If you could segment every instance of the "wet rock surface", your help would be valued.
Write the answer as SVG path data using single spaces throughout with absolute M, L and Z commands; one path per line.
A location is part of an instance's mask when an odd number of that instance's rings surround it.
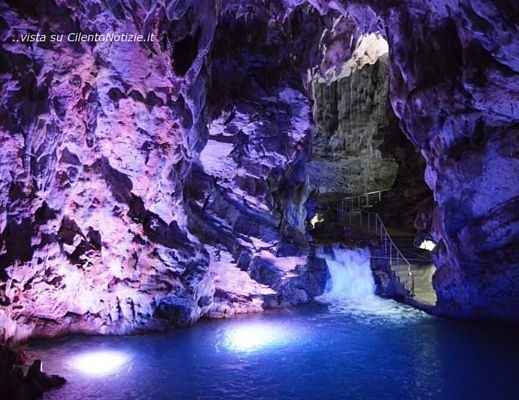
M 345 64 L 353 50 L 350 39 L 378 31 L 389 41 L 390 102 L 402 129 L 426 161 L 425 178 L 434 195 L 428 232 L 438 245 L 435 254 L 438 307 L 448 316 L 519 320 L 518 119 L 518 5 L 509 1 L 370 1 L 351 3 L 336 1 L 215 2 L 208 0 L 149 4 L 123 0 L 101 6 L 95 1 L 48 0 L 32 4 L 10 1 L 0 3 L 0 287 L 0 340 L 9 341 L 74 332 L 111 334 L 135 332 L 191 324 L 203 316 L 223 316 L 263 310 L 266 297 L 290 304 L 308 301 L 323 286 L 322 270 L 313 268 L 306 224 L 313 214 L 309 167 L 314 143 L 308 70 L 317 66 L 324 71 Z M 157 34 L 157 41 L 147 43 L 22 43 L 13 41 L 17 28 L 29 31 L 119 31 Z M 365 81 L 370 83 L 386 63 L 367 65 Z M 318 43 L 326 28 L 328 49 L 324 54 Z M 332 134 L 324 147 L 316 146 L 314 153 L 325 157 Z M 255 269 L 262 258 L 274 266 Z M 343 14 L 343 20 L 333 32 L 334 21 Z M 395 171 L 381 179 L 394 180 Z M 367 112 L 363 120 L 373 120 Z
M 0 345 L 0 395 L 2 399 L 25 400 L 40 399 L 44 392 L 57 388 L 65 384 L 66 380 L 60 376 L 47 374 L 42 371 L 42 364 L 41 360 L 34 360 L 30 366 L 25 365 L 23 353 L 8 348 Z
M 312 187 L 316 187 L 320 194 L 357 194 L 390 189 L 395 182 L 399 165 L 390 152 L 383 152 L 384 144 L 390 141 L 393 135 L 402 136 L 401 132 L 390 129 L 393 116 L 389 103 L 389 77 L 387 51 L 387 43 L 384 38 L 376 34 L 359 37 L 350 59 L 340 66 L 339 72 L 325 73 L 312 79 L 312 93 L 314 104 L 315 133 L 313 139 L 313 156 L 309 166 Z M 351 41 L 356 36 L 351 33 Z

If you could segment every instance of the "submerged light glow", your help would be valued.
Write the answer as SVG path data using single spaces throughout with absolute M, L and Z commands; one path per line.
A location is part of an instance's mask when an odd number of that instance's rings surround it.
M 93 376 L 106 376 L 117 372 L 126 364 L 130 361 L 130 356 L 124 352 L 109 350 L 105 350 L 101 351 L 95 351 L 82 353 L 71 360 L 72 367 L 82 373 Z
M 232 351 L 243 351 L 248 352 L 263 349 L 267 347 L 280 346 L 287 344 L 295 339 L 294 333 L 290 330 L 280 325 L 260 323 L 253 323 L 237 326 L 229 329 L 225 334 L 224 346 Z

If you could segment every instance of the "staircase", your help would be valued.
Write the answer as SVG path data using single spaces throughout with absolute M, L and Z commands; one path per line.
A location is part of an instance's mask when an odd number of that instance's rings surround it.
M 417 252 L 409 238 L 399 238 L 395 240 L 388 231 L 380 215 L 372 210 L 377 204 L 382 203 L 382 194 L 387 190 L 371 192 L 355 196 L 343 198 L 337 202 L 337 217 L 347 228 L 359 235 L 371 238 L 379 243 L 382 252 L 371 258 L 385 259 L 399 281 L 413 298 L 418 302 L 430 305 L 434 305 L 436 301 L 436 296 L 430 279 L 434 271 L 434 267 L 431 262 Z M 400 248 L 409 248 L 407 253 L 412 255 L 411 261 Z

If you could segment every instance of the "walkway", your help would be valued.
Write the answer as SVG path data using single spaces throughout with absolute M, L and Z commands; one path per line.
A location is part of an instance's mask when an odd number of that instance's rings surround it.
M 343 199 L 337 203 L 337 216 L 345 227 L 347 234 L 353 235 L 378 241 L 383 250 L 383 256 L 387 261 L 399 280 L 409 292 L 411 297 L 417 302 L 430 306 L 436 304 L 436 294 L 432 285 L 432 279 L 435 269 L 429 252 L 416 248 L 413 243 L 414 237 L 401 235 L 394 237 L 389 233 L 379 214 L 372 211 L 373 207 L 382 201 L 382 191 L 377 191 Z

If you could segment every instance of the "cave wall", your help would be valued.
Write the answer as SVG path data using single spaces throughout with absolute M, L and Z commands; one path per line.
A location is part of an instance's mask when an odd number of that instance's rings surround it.
M 446 314 L 471 318 L 519 319 L 519 159 L 519 129 L 519 36 L 518 32 L 519 4 L 509 1 L 463 1 L 454 3 L 438 2 L 407 2 L 387 11 L 387 31 L 392 53 L 392 104 L 403 128 L 427 161 L 426 180 L 434 193 L 433 235 L 438 245 L 434 255 L 437 272 L 434 279 L 439 308 Z
M 387 226 L 412 235 L 416 232 L 415 221 L 417 215 L 429 209 L 433 194 L 424 182 L 425 160 L 402 131 L 392 108 L 389 95 L 390 71 L 387 40 L 378 32 L 362 33 L 356 20 L 352 17 L 341 15 L 335 19 L 331 28 L 323 33 L 319 47 L 322 53 L 321 64 L 313 69 L 311 97 L 313 101 L 314 133 L 312 140 L 312 158 L 308 165 L 311 186 L 317 190 L 319 203 L 322 208 L 341 197 L 380 190 L 384 191 L 382 203 L 377 206 L 377 211 L 383 218 Z M 429 232 L 420 232 L 420 236 L 427 236 Z
M 429 228 L 438 245 L 434 254 L 437 271 L 434 278 L 434 285 L 438 295 L 438 312 L 460 318 L 519 320 L 519 185 L 517 180 L 519 164 L 518 152 L 519 92 L 518 82 L 519 62 L 519 4 L 510 0 L 451 1 L 447 0 L 337 1 L 311 0 L 322 13 L 332 12 L 349 13 L 369 25 L 376 17 L 382 21 L 390 50 L 391 102 L 403 130 L 426 160 L 426 181 L 434 194 L 434 204 L 429 216 Z M 369 7 L 372 13 L 358 11 Z
M 320 16 L 312 7 L 304 5 L 290 12 L 282 2 L 242 1 L 229 1 L 222 7 L 210 59 L 208 142 L 200 154 L 196 178 L 192 183 L 191 220 L 198 236 L 211 248 L 210 270 L 215 276 L 216 285 L 215 302 L 208 315 L 218 317 L 259 309 L 307 302 L 324 289 L 327 273 L 326 265 L 312 256 L 306 231 L 307 203 L 311 190 L 306 166 L 311 152 L 312 115 L 310 102 L 306 95 L 303 78 L 308 67 L 318 61 L 317 40 L 329 18 Z M 201 191 L 199 181 L 207 182 L 207 188 Z
M 312 79 L 312 96 L 314 103 L 315 132 L 313 138 L 312 159 L 309 166 L 312 187 L 316 187 L 320 195 L 349 194 L 357 194 L 390 189 L 394 184 L 398 171 L 398 163 L 391 153 L 383 152 L 382 148 L 391 136 L 401 134 L 398 130 L 390 131 L 392 111 L 389 105 L 389 70 L 387 52 L 387 42 L 380 35 L 373 34 L 360 37 L 355 45 L 350 57 L 330 71 L 321 72 Z M 325 55 L 334 50 L 333 46 L 327 45 Z M 353 41 L 355 33 L 351 33 Z
M 322 63 L 329 69 L 336 61 L 331 52 L 321 60 L 317 43 L 339 14 L 353 18 L 360 33 L 383 32 L 389 43 L 390 101 L 402 129 L 426 160 L 426 180 L 435 195 L 428 228 L 438 244 L 434 259 L 439 271 L 434 278 L 440 312 L 457 317 L 519 320 L 519 220 L 518 41 L 517 26 L 519 6 L 512 1 L 366 0 L 353 2 L 316 0 L 254 1 L 172 1 L 160 3 L 48 0 L 39 2 L 7 1 L 0 2 L 0 98 L 0 312 L 1 340 L 75 332 L 124 333 L 192 323 L 205 314 L 219 316 L 308 301 L 326 279 L 325 269 L 308 248 L 305 227 L 312 123 L 307 70 Z M 15 27 L 35 31 L 116 31 L 156 33 L 158 41 L 140 45 L 117 44 L 23 43 L 12 41 Z M 214 160 L 215 148 L 225 148 L 227 158 Z M 232 46 L 225 44 L 231 34 Z
M 1 56 L 0 153 L 0 341 L 15 341 L 37 336 L 51 336 L 73 332 L 113 334 L 162 329 L 170 325 L 188 325 L 205 315 L 220 317 L 309 301 L 323 290 L 327 275 L 326 266 L 309 254 L 305 229 L 308 188 L 305 161 L 308 157 L 311 114 L 297 62 L 309 63 L 314 54 L 312 36 L 320 34 L 322 17 L 310 7 L 289 14 L 283 2 L 234 2 L 196 1 L 143 4 L 122 0 L 117 2 L 51 0 L 39 2 L 0 2 Z M 14 41 L 18 28 L 34 32 L 106 32 L 153 33 L 158 40 L 148 43 L 22 43 Z M 251 26 L 259 28 L 254 35 L 238 35 Z M 287 53 L 285 43 L 293 40 L 292 48 Z
M 216 10 L 211 1 L 199 1 L 187 10 L 166 8 L 155 5 L 148 9 L 134 2 L 113 2 L 107 5 L 96 2 L 42 1 L 36 5 L 31 2 L 11 2 L 1 4 L 2 48 L 0 154 L 0 268 L 3 278 L 1 283 L 0 338 L 4 340 L 72 332 L 121 333 L 159 327 L 162 322 L 153 318 L 161 306 L 175 308 L 179 325 L 197 319 L 207 306 L 201 299 L 212 295 L 214 288 L 207 274 L 209 256 L 199 241 L 190 234 L 185 209 L 184 189 L 192 163 L 203 143 L 205 94 L 205 60 L 202 54 L 210 47 L 216 24 Z M 105 32 L 154 33 L 159 40 L 147 43 L 120 43 L 77 44 L 66 42 L 19 43 L 12 40 L 21 28 L 35 32 Z M 196 32 L 197 39 L 190 54 L 184 48 L 180 56 L 176 45 Z

